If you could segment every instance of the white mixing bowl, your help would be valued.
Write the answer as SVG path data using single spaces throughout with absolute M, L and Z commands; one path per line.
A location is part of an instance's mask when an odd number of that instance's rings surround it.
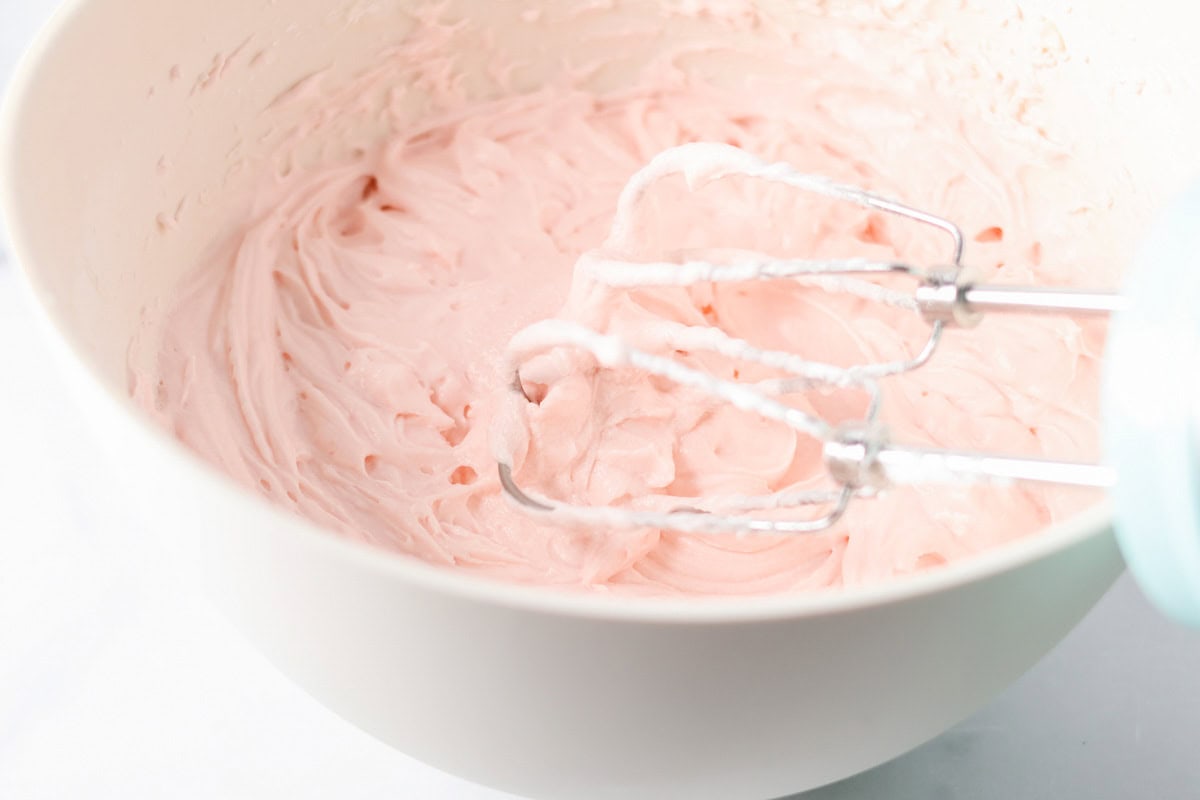
M 1046 653 L 1098 599 L 1122 568 L 1103 507 L 981 557 L 884 586 L 811 597 L 670 601 L 577 597 L 473 579 L 340 539 L 246 493 L 158 430 L 127 399 L 126 354 L 143 305 L 164 293 L 238 217 L 235 196 L 254 170 L 230 169 L 238 158 L 266 153 L 304 110 L 304 98 L 272 106 L 271 101 L 310 72 L 327 68 L 330 84 L 351 77 L 410 28 L 415 0 L 79 0 L 68 2 L 28 57 L 5 107 L 3 203 L 14 249 L 83 407 L 128 475 L 129 499 L 193 556 L 214 597 L 280 667 L 320 701 L 379 738 L 436 767 L 482 783 L 538 797 L 769 797 L 815 787 L 879 764 L 936 735 L 984 704 Z M 965 9 L 936 1 L 917 3 L 762 3 L 794 25 L 818 24 L 816 18 L 868 13 L 897 44 L 887 57 L 903 63 L 905 44 L 944 24 L 954 45 L 943 54 L 1002 116 L 1009 77 L 1037 73 L 1045 83 L 1045 101 L 1024 110 L 1078 155 L 1069 179 L 1090 197 L 1109 197 L 1112 215 L 1135 230 L 1200 163 L 1200 96 L 1190 76 L 1200 74 L 1193 24 L 1159 24 L 1174 2 L 1143 0 L 1135 13 L 1122 2 L 1025 4 L 1020 21 L 1012 8 Z M 567 20 L 540 37 L 517 15 L 535 5 L 556 19 L 575 2 L 453 2 L 526 60 L 521 80 L 531 87 L 581 50 Z M 702 14 L 693 23 L 642 26 L 654 34 L 624 54 L 629 69 L 667 38 L 721 25 Z M 586 25 L 608 25 L 624 15 L 655 15 L 661 3 L 589 3 Z M 184 197 L 188 201 L 176 227 L 170 220 Z

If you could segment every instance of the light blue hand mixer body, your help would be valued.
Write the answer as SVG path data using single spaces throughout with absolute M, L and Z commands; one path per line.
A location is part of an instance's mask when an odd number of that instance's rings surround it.
M 797 172 L 787 164 L 766 162 L 727 144 L 696 143 L 666 150 L 633 177 L 620 197 L 613 235 L 619 241 L 649 186 L 669 175 L 683 175 L 692 186 L 731 175 L 749 176 L 902 217 L 940 229 L 949 239 L 953 253 L 944 266 L 926 270 L 902 262 L 746 257 L 727 262 L 637 262 L 585 257 L 577 267 L 591 280 L 617 288 L 689 285 L 708 282 L 793 279 L 913 310 L 930 322 L 929 339 L 910 359 L 843 368 L 801 359 L 790 353 L 758 349 L 715 328 L 665 330 L 666 344 L 691 351 L 702 349 L 771 366 L 787 376 L 771 385 L 749 386 L 717 378 L 666 356 L 635 348 L 618 336 L 558 320 L 539 322 L 517 335 L 509 346 L 513 408 L 518 412 L 530 402 L 523 388 L 519 367 L 530 354 L 560 345 L 588 350 L 603 368 L 632 367 L 702 391 L 820 439 L 831 482 L 829 491 L 784 492 L 663 510 L 578 505 L 547 497 L 517 484 L 508 452 L 496 452 L 500 478 L 507 496 L 523 511 L 548 520 L 601 527 L 655 527 L 701 533 L 806 535 L 834 526 L 849 506 L 902 483 L 971 481 L 1048 483 L 1103 488 L 1111 492 L 1116 536 L 1131 572 L 1158 608 L 1177 620 L 1200 628 L 1200 183 L 1169 208 L 1145 242 L 1121 292 L 972 284 L 962 270 L 963 236 L 953 222 L 859 189 Z M 933 358 L 946 327 L 968 327 L 995 313 L 1112 315 L 1105 358 L 1102 405 L 1105 461 L 1095 464 L 913 446 L 893 442 L 878 420 L 884 377 L 917 369 Z M 872 398 L 862 421 L 834 426 L 784 403 L 779 395 L 816 385 L 861 387 Z M 887 288 L 874 279 L 882 275 L 907 275 L 916 285 L 910 293 Z M 779 511 L 803 507 L 815 509 L 792 517 Z

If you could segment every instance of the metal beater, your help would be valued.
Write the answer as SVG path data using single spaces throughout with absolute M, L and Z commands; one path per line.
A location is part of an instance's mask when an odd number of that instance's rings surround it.
M 978 284 L 966 279 L 962 261 L 964 236 L 952 221 L 855 188 L 798 172 L 787 163 L 769 163 L 728 144 L 694 143 L 666 150 L 633 176 L 621 194 L 610 241 L 619 244 L 629 236 L 637 204 L 652 184 L 668 176 L 683 175 L 691 186 L 734 174 L 755 178 L 905 218 L 943 232 L 949 244 L 945 266 L 927 269 L 896 261 L 742 258 L 718 265 L 704 261 L 634 263 L 587 254 L 575 268 L 587 278 L 609 287 L 628 288 L 787 279 L 801 280 L 827 291 L 842 291 L 915 312 L 930 324 L 928 338 L 918 352 L 906 360 L 842 367 L 800 358 L 789 352 L 759 349 L 714 327 L 664 324 L 655 341 L 672 349 L 710 352 L 774 368 L 790 377 L 752 385 L 724 380 L 630 344 L 620 338 L 562 320 L 544 320 L 520 332 L 509 345 L 511 411 L 518 414 L 531 403 L 522 386 L 519 367 L 531 355 L 564 345 L 585 350 L 604 368 L 632 367 L 698 390 L 820 440 L 832 490 L 783 492 L 763 496 L 708 498 L 694 506 L 667 509 L 576 505 L 545 497 L 516 485 L 509 453 L 497 452 L 500 483 L 509 498 L 530 515 L 570 524 L 604 528 L 651 527 L 697 533 L 807 534 L 826 530 L 840 519 L 852 502 L 901 484 L 976 481 L 998 483 L 1027 482 L 1113 489 L 1116 500 L 1123 497 L 1114 467 L 1107 465 L 913 446 L 892 441 L 878 417 L 882 395 L 880 379 L 918 369 L 935 355 L 947 327 L 972 328 L 987 314 L 1006 313 L 1094 316 L 1125 312 L 1160 325 L 1165 318 L 1192 323 L 1182 340 L 1200 354 L 1194 316 L 1178 312 L 1179 296 L 1161 287 L 1183 289 L 1178 272 L 1193 256 L 1200 226 L 1200 192 L 1149 249 L 1147 273 L 1175 264 L 1170 280 L 1157 279 L 1158 288 L 1118 294 L 1104 291 Z M 1163 508 L 1184 508 L 1152 534 L 1158 550 L 1147 556 L 1145 537 L 1122 535 L 1127 559 L 1151 571 L 1154 582 L 1168 583 L 1161 570 L 1188 564 L 1184 602 L 1178 590 L 1170 606 L 1200 624 L 1200 489 L 1200 463 L 1187 462 L 1189 503 L 1164 501 Z M 1115 438 L 1126 446 L 1106 441 L 1106 450 L 1145 462 L 1163 436 L 1153 419 L 1165 416 L 1135 408 L 1128 379 L 1148 372 L 1129 366 L 1125 380 L 1107 380 L 1122 396 L 1105 407 L 1121 416 Z M 819 386 L 860 388 L 869 394 L 868 410 L 860 421 L 836 426 L 779 400 L 778 395 Z M 1117 514 L 1122 530 L 1152 528 L 1143 507 L 1162 491 L 1144 487 L 1126 501 L 1138 509 L 1134 515 Z M 1195 455 L 1194 412 L 1166 414 L 1175 423 L 1174 438 Z M 885 274 L 911 277 L 914 289 L 907 293 L 870 281 Z M 1146 324 L 1128 337 L 1140 341 L 1141 355 L 1126 356 L 1124 363 L 1145 358 Z M 804 507 L 817 510 L 798 519 L 777 516 L 778 510 Z M 1147 464 L 1122 465 L 1122 476 L 1145 473 Z M 1114 345 L 1110 344 L 1107 367 L 1114 372 Z M 1129 313 L 1137 294 L 1149 299 Z M 1164 350 L 1157 333 L 1150 350 Z M 1171 314 L 1160 308 L 1175 299 Z M 1133 526 L 1122 516 L 1138 516 Z

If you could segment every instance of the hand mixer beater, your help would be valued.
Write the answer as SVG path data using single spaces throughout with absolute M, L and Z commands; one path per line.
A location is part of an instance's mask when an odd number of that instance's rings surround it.
M 899 261 L 862 259 L 786 259 L 743 255 L 719 264 L 704 260 L 637 262 L 588 253 L 576 265 L 576 275 L 614 290 L 787 279 L 912 311 L 930 324 L 927 340 L 910 358 L 844 367 L 803 358 L 791 352 L 759 348 L 716 327 L 664 322 L 653 330 L 654 350 L 705 352 L 771 368 L 785 377 L 750 384 L 723 379 L 615 336 L 562 320 L 544 320 L 516 334 L 508 349 L 512 379 L 509 411 L 521 415 L 529 405 L 519 371 L 529 356 L 562 346 L 588 351 L 601 368 L 636 368 L 774 421 L 819 441 L 832 489 L 779 492 L 767 495 L 710 498 L 681 509 L 582 505 L 555 500 L 518 485 L 503 441 L 496 456 L 504 493 L 525 512 L 555 522 L 599 528 L 650 527 L 696 533 L 803 535 L 828 530 L 853 503 L 902 484 L 983 481 L 1001 484 L 1029 482 L 1112 489 L 1118 536 L 1128 563 L 1153 599 L 1175 616 L 1200 625 L 1200 453 L 1195 446 L 1200 418 L 1200 395 L 1186 366 L 1200 363 L 1200 327 L 1191 313 L 1200 294 L 1200 270 L 1186 268 L 1200 250 L 1200 191 L 1191 193 L 1167 218 L 1149 242 L 1124 294 L 1073 289 L 976 284 L 963 268 L 964 237 L 954 222 L 863 190 L 799 172 L 786 163 L 769 163 L 731 145 L 698 142 L 666 150 L 633 176 L 620 195 L 610 243 L 628 239 L 638 204 L 652 185 L 668 176 L 683 175 L 690 187 L 738 174 L 929 225 L 948 239 L 946 265 L 926 269 Z M 916 446 L 893 441 L 879 418 L 882 398 L 881 379 L 919 369 L 935 356 L 947 327 L 970 328 L 988 314 L 1007 313 L 1100 316 L 1118 313 L 1106 350 L 1105 401 L 1106 465 Z M 860 420 L 836 425 L 783 401 L 784 394 L 821 387 L 866 391 L 868 408 Z M 913 282 L 907 293 L 878 281 L 883 276 L 901 276 Z M 803 507 L 815 510 L 791 518 L 780 512 Z

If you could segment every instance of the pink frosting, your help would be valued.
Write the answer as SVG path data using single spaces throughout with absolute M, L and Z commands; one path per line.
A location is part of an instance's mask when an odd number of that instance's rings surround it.
M 828 533 L 790 538 L 685 535 L 671 532 L 569 530 L 532 521 L 502 499 L 488 438 L 507 386 L 503 349 L 516 330 L 556 313 L 608 330 L 631 329 L 653 319 L 712 325 L 757 344 L 844 364 L 897 357 L 920 343 L 928 328 L 913 314 L 780 281 L 731 286 L 571 294 L 572 268 L 580 254 L 604 242 L 622 184 L 657 151 L 690 140 L 725 142 L 948 215 L 968 232 L 967 260 L 990 280 L 1038 281 L 1041 264 L 1070 259 L 1072 229 L 1029 219 L 1024 175 L 1056 166 L 1053 149 L 987 126 L 915 79 L 881 93 L 871 75 L 848 62 L 819 64 L 792 46 L 764 45 L 750 90 L 725 89 L 688 74 L 667 57 L 625 90 L 597 95 L 567 80 L 531 93 L 461 107 L 448 80 L 442 112 L 394 133 L 358 158 L 286 175 L 263 174 L 249 222 L 174 297 L 154 370 L 133 370 L 133 394 L 188 446 L 261 495 L 346 536 L 457 569 L 520 582 L 621 593 L 752 594 L 863 584 L 934 567 L 1033 532 L 1091 502 L 1091 495 L 1020 488 L 914 488 L 858 504 Z M 524 374 L 538 396 L 517 456 L 521 481 L 557 496 L 595 503 L 769 491 L 820 484 L 823 472 L 816 444 L 785 429 L 628 370 L 600 371 L 584 356 L 557 351 L 531 361 Z M 1095 400 L 1102 329 L 1066 320 L 995 318 L 969 334 L 951 334 L 932 365 L 888 383 L 884 419 L 904 441 L 1068 457 L 1095 457 Z M 732 249 L 786 256 L 860 256 L 934 263 L 947 257 L 945 241 L 873 212 L 731 178 L 692 192 L 667 180 L 647 197 L 629 255 L 665 259 Z M 862 413 L 862 396 L 844 393 L 798 395 L 791 400 L 834 421 Z M 724 360 L 678 355 L 725 377 L 752 382 L 769 374 Z M 359 82 L 364 95 L 388 75 L 378 68 Z M 1073 277 L 1059 262 L 1055 282 Z M 353 88 L 336 101 L 353 105 Z

